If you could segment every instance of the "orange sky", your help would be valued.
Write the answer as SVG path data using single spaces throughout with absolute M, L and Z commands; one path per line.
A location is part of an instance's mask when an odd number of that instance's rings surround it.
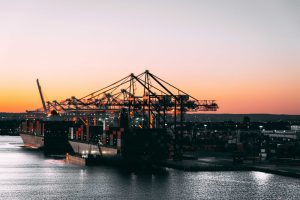
M 300 15 L 295 1 L 225 1 L 190 1 L 186 3 L 182 1 L 150 1 L 130 1 L 126 3 L 119 1 L 49 1 L 26 0 L 11 2 L 0 2 L 0 68 L 1 72 L 0 87 L 0 112 L 18 112 L 41 107 L 40 100 L 35 80 L 39 78 L 47 100 L 60 100 L 72 96 L 83 96 L 131 73 L 141 73 L 146 69 L 200 99 L 216 99 L 221 107 L 218 113 L 259 113 L 300 114 Z

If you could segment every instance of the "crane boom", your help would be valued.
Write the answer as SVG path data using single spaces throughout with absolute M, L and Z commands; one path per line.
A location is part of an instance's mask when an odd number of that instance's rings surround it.
M 47 113 L 47 110 L 45 102 L 42 91 L 40 84 L 38 79 L 36 80 L 39 92 L 43 107 L 45 113 L 46 111 Z

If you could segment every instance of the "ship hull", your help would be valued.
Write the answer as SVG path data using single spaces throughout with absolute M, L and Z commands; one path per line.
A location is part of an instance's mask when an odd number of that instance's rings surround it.
M 100 151 L 98 145 L 94 144 L 91 144 L 79 141 L 69 140 L 69 144 L 70 144 L 74 152 L 75 153 L 81 155 L 88 155 L 86 154 L 93 155 L 100 155 L 110 157 L 117 156 L 118 154 L 118 150 L 115 148 L 100 146 Z M 101 150 L 101 154 L 100 152 Z
M 42 136 L 31 135 L 31 134 L 20 133 L 20 135 L 23 141 L 24 145 L 24 146 L 36 149 L 40 149 L 44 147 L 44 137 Z
M 68 132 L 69 128 L 74 123 L 65 121 L 46 121 L 38 120 L 32 119 L 34 120 L 26 120 L 21 123 L 20 131 L 20 135 L 24 143 L 24 146 L 29 147 L 36 149 L 42 148 L 46 155 L 63 155 L 67 153 L 72 153 L 72 150 L 68 142 Z

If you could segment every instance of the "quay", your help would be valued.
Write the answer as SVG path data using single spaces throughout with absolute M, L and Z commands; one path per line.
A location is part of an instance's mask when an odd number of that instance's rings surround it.
M 190 160 L 183 160 L 179 161 L 169 160 L 160 162 L 158 165 L 161 166 L 174 169 L 186 171 L 191 171 L 195 172 L 204 171 L 256 171 L 285 176 L 297 178 L 300 178 L 300 166 L 297 159 L 295 164 L 288 163 L 264 161 L 258 162 L 253 163 L 252 161 L 244 161 L 242 164 L 234 163 L 232 158 L 225 154 L 221 157 L 220 153 L 213 156 L 203 156 L 196 159 Z
M 275 162 L 265 161 L 257 162 L 253 163 L 253 161 L 245 161 L 241 164 L 237 163 L 234 163 L 232 158 L 227 154 L 218 153 L 214 155 L 207 155 L 192 159 L 186 159 L 175 161 L 171 159 L 156 163 L 151 167 L 162 167 L 185 171 L 194 172 L 204 172 L 211 171 L 209 172 L 226 171 L 255 171 L 262 172 L 284 176 L 298 178 L 300 178 L 300 166 L 297 159 L 295 164 L 285 162 Z M 77 155 L 72 155 L 66 154 L 66 163 L 84 166 L 107 165 L 118 167 L 129 167 L 128 163 L 124 162 L 121 157 L 117 158 L 115 157 L 107 158 L 95 157 L 83 158 Z

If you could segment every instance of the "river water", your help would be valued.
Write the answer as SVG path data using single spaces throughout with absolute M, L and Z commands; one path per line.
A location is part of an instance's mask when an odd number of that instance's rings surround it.
M 42 152 L 28 149 L 22 147 L 22 141 L 20 137 L 8 136 L 0 136 L 0 199 L 6 200 L 13 199 L 125 199 L 235 199 L 300 199 L 300 179 L 286 177 L 259 172 L 185 172 L 169 169 L 150 172 L 129 172 L 131 171 L 106 166 L 86 167 L 73 165 L 65 163 L 63 159 L 45 157 Z

